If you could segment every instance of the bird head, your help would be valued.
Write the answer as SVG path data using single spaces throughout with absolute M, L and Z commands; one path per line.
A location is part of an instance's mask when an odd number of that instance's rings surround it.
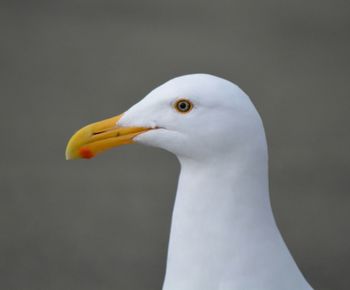
M 119 146 L 136 142 L 165 149 L 175 154 L 179 157 L 200 158 L 210 158 L 210 152 L 216 151 L 223 155 L 233 152 L 238 148 L 250 145 L 257 136 L 261 137 L 262 126 L 260 118 L 249 98 L 238 86 L 221 78 L 205 74 L 193 74 L 175 78 L 154 89 L 139 102 L 123 113 L 117 116 L 85 126 L 74 134 L 67 145 L 66 154 L 66 159 L 90 158 L 108 149 Z

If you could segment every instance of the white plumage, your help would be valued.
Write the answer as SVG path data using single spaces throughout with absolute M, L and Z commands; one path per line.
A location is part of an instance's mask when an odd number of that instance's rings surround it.
M 142 100 L 120 116 L 87 126 L 75 134 L 68 145 L 66 154 L 68 159 L 81 158 L 89 158 L 106 149 L 133 141 L 166 149 L 177 156 L 181 165 L 181 170 L 173 214 L 166 272 L 163 290 L 312 290 L 302 275 L 289 252 L 276 225 L 270 205 L 268 182 L 268 156 L 264 130 L 261 119 L 250 99 L 239 87 L 228 81 L 214 76 L 203 74 L 195 74 L 176 78 L 165 83 L 151 92 Z M 184 100 L 186 104 L 177 107 L 180 100 Z
M 230 82 L 214 76 L 203 74 L 196 74 L 176 78 L 157 88 L 127 112 L 119 122 L 120 126 L 137 126 L 157 128 L 137 136 L 134 141 L 163 148 L 176 154 L 181 164 L 181 170 L 172 221 L 166 275 L 163 290 L 307 290 L 311 289 L 297 267 L 284 242 L 276 225 L 270 205 L 268 183 L 268 157 L 264 130 L 260 117 L 247 95 L 237 86 Z M 175 112 L 171 104 L 178 98 L 189 99 L 194 105 L 193 110 L 186 115 Z

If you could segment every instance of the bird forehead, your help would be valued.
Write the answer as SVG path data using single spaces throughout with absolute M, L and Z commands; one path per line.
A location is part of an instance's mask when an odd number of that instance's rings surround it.
M 138 105 L 144 109 L 151 110 L 160 110 L 173 105 L 178 99 L 189 99 L 195 106 L 202 107 L 200 106 L 211 108 L 221 107 L 230 108 L 241 107 L 242 103 L 246 103 L 246 98 L 244 93 L 238 86 L 233 83 L 215 76 L 199 74 L 178 77 L 170 80 L 156 88 L 146 95 L 143 100 L 140 101 Z
M 191 85 L 186 86 L 180 85 L 177 86 L 169 85 L 159 87 L 155 90 L 148 94 L 145 98 L 145 102 L 152 105 L 159 104 L 170 104 L 179 99 L 187 99 L 199 104 L 202 103 L 212 104 L 217 103 L 228 103 L 231 101 L 232 97 L 227 94 L 228 92 L 224 90 L 209 88 L 203 88 L 199 86 Z

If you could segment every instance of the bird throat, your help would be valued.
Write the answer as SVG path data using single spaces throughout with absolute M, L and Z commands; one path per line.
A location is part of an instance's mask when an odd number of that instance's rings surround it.
M 283 241 L 274 221 L 269 199 L 268 182 L 267 156 L 263 156 L 261 162 L 257 162 L 256 157 L 244 159 L 240 164 L 235 158 L 205 163 L 199 161 L 180 159 L 181 169 L 176 199 L 173 214 L 168 253 L 167 267 L 163 290 L 255 290 L 259 289 L 282 290 L 284 282 L 276 283 L 276 288 L 270 282 L 273 275 L 288 267 L 293 273 L 297 269 Z M 271 288 L 261 288 L 262 286 Z

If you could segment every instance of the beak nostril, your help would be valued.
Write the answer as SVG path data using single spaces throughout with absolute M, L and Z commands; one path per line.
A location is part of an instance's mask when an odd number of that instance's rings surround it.
M 95 135 L 97 135 L 101 134 L 106 133 L 115 129 L 116 129 L 116 126 L 115 126 L 108 128 L 108 129 L 95 132 L 92 133 L 93 137 Z
M 105 132 L 107 131 L 98 131 L 100 132 L 95 132 L 91 134 L 93 135 L 97 135 Z

